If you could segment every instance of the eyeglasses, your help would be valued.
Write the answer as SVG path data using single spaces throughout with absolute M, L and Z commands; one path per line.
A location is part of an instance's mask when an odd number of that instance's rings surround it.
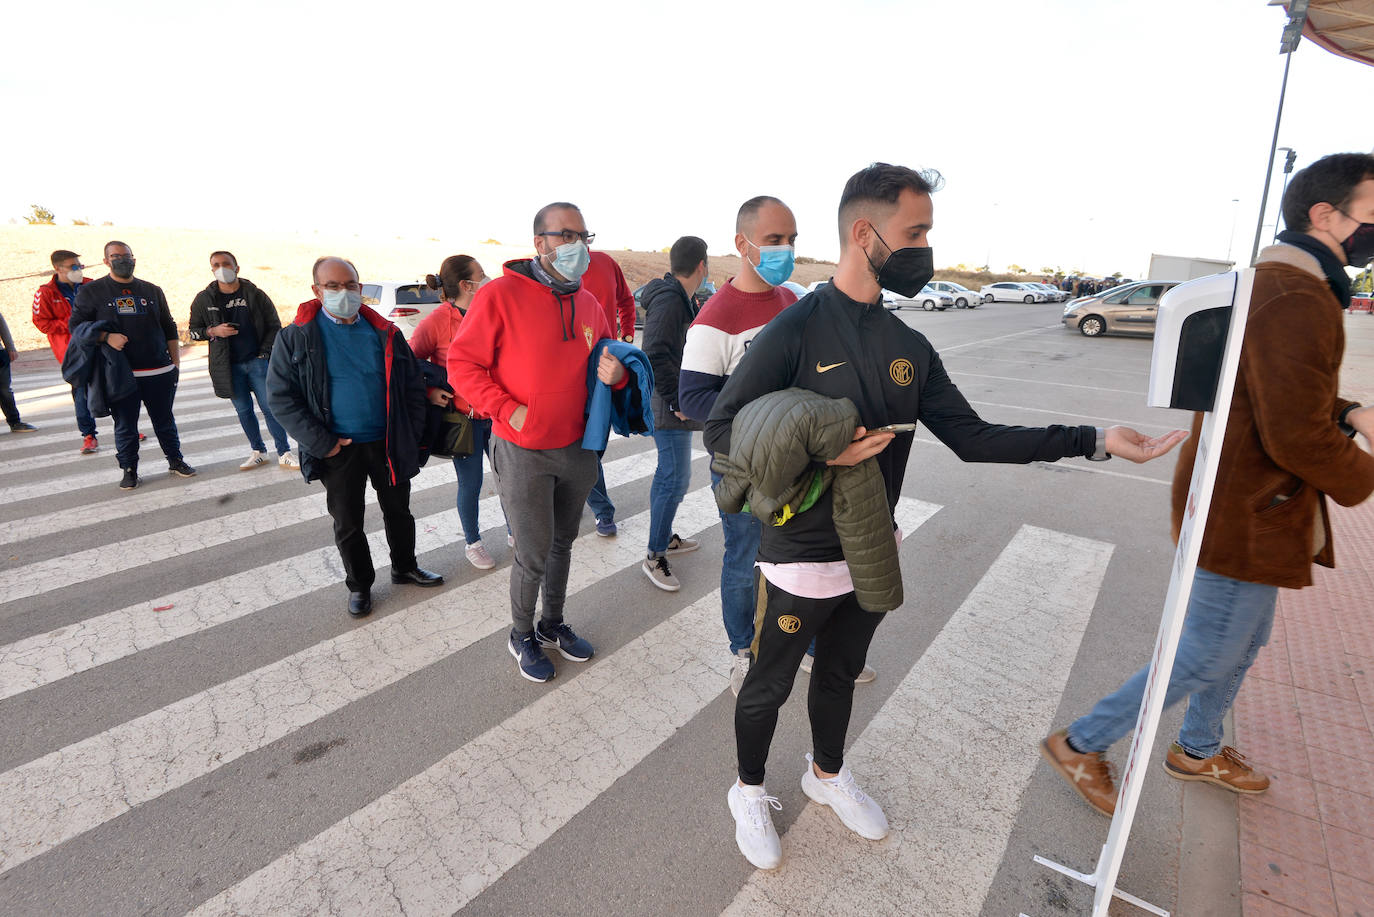
M 593 243 L 596 235 L 594 232 L 579 232 L 568 229 L 560 231 L 547 231 L 538 233 L 543 236 L 560 237 L 565 244 L 569 244 L 580 240 L 587 244 Z
M 346 290 L 354 292 L 360 292 L 363 286 L 358 282 L 339 283 L 337 282 L 330 282 L 317 285 L 322 289 L 331 292 L 337 292 L 341 290 Z

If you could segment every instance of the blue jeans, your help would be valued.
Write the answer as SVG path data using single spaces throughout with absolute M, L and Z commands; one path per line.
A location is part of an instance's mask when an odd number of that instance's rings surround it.
M 79 432 L 84 436 L 88 435 L 93 436 L 97 434 L 97 426 L 94 418 L 91 414 L 87 402 L 87 393 L 85 385 L 72 385 L 72 398 Z
M 648 546 L 649 553 L 657 555 L 666 551 L 671 538 L 675 514 L 688 489 L 691 471 L 691 430 L 655 430 L 653 436 L 658 452 L 658 461 L 650 492 L 650 524 Z
M 1246 672 L 1270 637 L 1278 587 L 1234 580 L 1199 568 L 1196 575 L 1165 701 L 1166 708 L 1188 696 L 1189 704 L 1177 741 L 1187 753 L 1204 759 L 1219 753 L 1223 738 L 1223 719 L 1231 707 Z M 1074 748 L 1087 752 L 1102 752 L 1135 727 L 1148 675 L 1148 665 L 1136 673 L 1115 692 L 1100 700 L 1091 712 L 1069 726 L 1068 735 Z
M 484 475 L 483 460 L 489 449 L 492 422 L 488 419 L 474 419 L 472 423 L 474 451 L 469 455 L 452 459 L 458 481 L 457 496 L 457 508 L 466 543 L 471 546 L 480 542 L 482 533 L 478 517 L 478 506 Z
M 586 503 L 592 510 L 597 521 L 603 523 L 614 522 L 615 508 L 608 495 L 602 464 L 604 449 L 597 454 L 597 478 L 587 498 Z
M 272 437 L 277 452 L 280 456 L 291 449 L 286 431 L 268 408 L 266 379 L 268 359 L 259 357 L 247 361 L 231 364 L 232 395 L 231 401 L 237 413 L 238 419 L 253 451 L 266 452 L 252 401 L 255 395 Z
M 747 513 L 732 514 L 720 512 L 724 541 L 724 549 L 720 585 L 722 615 L 731 653 L 749 648 L 753 640 L 757 595 L 755 589 L 754 565 L 760 544 L 762 525 L 755 517 Z M 713 471 L 711 475 L 713 489 L 720 482 L 721 476 Z

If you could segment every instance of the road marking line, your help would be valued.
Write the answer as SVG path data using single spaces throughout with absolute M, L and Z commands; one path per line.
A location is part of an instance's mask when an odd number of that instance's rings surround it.
M 0 699 L 13 696 L 164 643 L 202 631 L 326 587 L 339 585 L 343 579 L 336 548 L 333 544 L 159 597 L 158 602 L 144 601 L 0 647 Z M 463 540 L 455 508 L 416 520 L 417 556 Z M 657 458 L 654 452 L 643 452 L 603 464 L 608 488 L 645 478 L 655 471 Z M 499 497 L 493 496 L 479 502 L 479 518 L 493 519 L 500 510 Z M 368 536 L 373 557 L 386 556 L 385 532 L 380 530 Z M 153 604 L 174 606 L 166 611 L 151 614 Z M 239 601 L 243 596 L 253 596 L 253 601 Z M 694 458 L 705 454 L 694 450 Z
M 1042 333 L 1062 326 L 1062 322 L 1057 324 L 1018 332 L 1010 333 L 990 338 L 976 340 L 945 347 L 937 348 L 938 353 L 942 354 L 970 347 L 977 346 L 1003 340 Z
M 465 906 L 573 818 L 726 690 L 731 663 L 721 647 L 720 603 L 718 590 L 680 611 L 566 683 L 556 682 L 546 695 L 428 768 L 203 904 L 192 913 L 197 917 L 286 911 L 293 914 L 448 915 Z M 940 507 L 902 499 L 898 519 L 912 530 Z
M 884 912 L 952 917 L 979 915 L 1020 810 L 1023 794 L 1038 760 L 1034 747 L 1050 727 L 1114 548 L 1108 543 L 1023 525 L 850 749 L 847 758 L 861 787 L 883 806 L 892 832 L 882 843 L 863 840 L 844 828 L 827 808 L 808 804 L 783 838 L 784 863 L 777 871 L 756 871 L 723 914 L 739 917 L 764 913 L 871 914 L 875 890 L 882 890 Z M 787 780 L 807 765 L 801 760 L 787 768 Z
M 1129 394 L 1143 396 L 1143 392 L 1136 390 L 1126 390 L 1070 383 L 1054 382 L 1036 379 L 1029 379 L 954 370 L 947 370 L 952 375 L 969 376 L 1021 383 L 1025 383 L 1063 387 L 1099 392 L 1109 392 Z

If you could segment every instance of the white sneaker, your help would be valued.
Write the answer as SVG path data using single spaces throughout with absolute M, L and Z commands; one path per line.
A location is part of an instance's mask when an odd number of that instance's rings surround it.
M 280 455 L 278 461 L 281 467 L 289 469 L 299 469 L 300 465 L 299 460 L 292 451 L 288 451 Z
M 481 541 L 466 546 L 465 553 L 467 560 L 476 568 L 480 570 L 491 570 L 496 565 L 494 560 L 488 553 Z
M 674 555 L 692 552 L 698 550 L 700 543 L 698 540 L 680 537 L 677 533 L 673 533 L 669 541 L 665 553 L 669 555 Z
M 671 571 L 666 556 L 660 555 L 647 557 L 641 565 L 641 569 L 653 584 L 666 591 L 673 592 L 679 591 L 681 587 L 680 582 Z
M 239 467 L 240 470 L 249 470 L 264 465 L 268 461 L 264 453 L 254 450 L 250 455 Z
M 781 811 L 781 805 L 776 797 L 768 796 L 763 785 L 741 787 L 737 780 L 730 788 L 727 798 L 729 809 L 736 822 L 736 842 L 741 852 L 750 863 L 759 869 L 773 869 L 780 865 L 781 859 L 780 841 L 774 826 L 769 809 Z
M 749 649 L 745 648 L 738 651 L 732 656 L 733 662 L 733 667 L 730 679 L 730 687 L 734 696 L 738 697 L 743 682 L 749 671 L 752 661 Z
M 876 678 L 876 670 L 869 665 L 865 664 L 859 675 L 855 679 L 855 684 L 865 684 L 873 682 Z M 814 659 L 814 657 L 808 653 L 804 655 L 800 667 L 801 671 L 811 675 Z
M 822 779 L 816 776 L 812 763 L 812 756 L 808 753 L 806 757 L 808 765 L 801 781 L 803 791 L 813 802 L 831 807 L 842 823 L 860 836 L 872 840 L 881 840 L 887 835 L 889 827 L 881 808 L 856 785 L 848 766 L 844 764 L 836 778 Z

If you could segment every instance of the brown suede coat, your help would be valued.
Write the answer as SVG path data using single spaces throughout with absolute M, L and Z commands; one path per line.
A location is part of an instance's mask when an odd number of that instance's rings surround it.
M 1235 579 L 1290 588 L 1312 585 L 1311 563 L 1335 566 L 1325 497 L 1347 506 L 1359 504 L 1374 492 L 1374 457 L 1340 432 L 1335 420 L 1352 402 L 1337 397 L 1337 384 L 1345 345 L 1344 316 L 1314 257 L 1290 245 L 1266 247 L 1257 263 L 1251 304 L 1214 495 L 1198 564 L 1206 570 Z M 1191 438 L 1181 447 L 1173 483 L 1173 536 L 1177 540 L 1193 469 L 1202 415 L 1194 418 Z

